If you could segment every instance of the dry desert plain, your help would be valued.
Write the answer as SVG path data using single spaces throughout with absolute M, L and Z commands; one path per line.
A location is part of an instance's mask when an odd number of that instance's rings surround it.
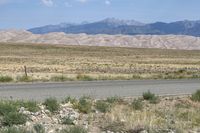
M 14 81 L 19 81 L 24 74 L 24 66 L 26 66 L 29 78 L 29 80 L 34 81 L 54 81 L 77 80 L 112 80 L 141 79 L 169 79 L 192 78 L 200 78 L 200 50 L 174 50 L 160 49 L 138 48 L 107 47 L 89 46 L 74 46 L 58 45 L 38 44 L 16 43 L 0 43 L 0 75 L 13 77 Z

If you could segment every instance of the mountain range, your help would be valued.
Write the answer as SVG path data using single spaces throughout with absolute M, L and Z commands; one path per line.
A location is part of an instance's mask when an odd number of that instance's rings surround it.
M 63 23 L 56 25 L 48 25 L 29 29 L 27 30 L 35 34 L 44 34 L 54 32 L 63 32 L 69 34 L 78 34 L 83 33 L 91 35 L 99 34 L 118 35 L 116 34 L 129 35 L 187 35 L 191 36 L 200 37 L 200 20 L 198 21 L 188 21 L 190 20 L 179 21 L 168 23 L 162 22 L 148 23 L 150 24 L 143 23 L 133 20 L 122 20 L 113 18 L 109 18 L 96 22 L 91 23 L 87 22 L 86 22 L 78 24 L 70 23 Z

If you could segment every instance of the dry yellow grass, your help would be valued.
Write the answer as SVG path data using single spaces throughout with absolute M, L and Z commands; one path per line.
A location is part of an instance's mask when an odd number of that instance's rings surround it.
M 173 50 L 151 49 L 126 48 L 112 47 L 99 47 L 77 46 L 50 45 L 30 44 L 16 44 L 0 43 L 0 75 L 6 75 L 11 76 L 14 78 L 24 74 L 24 70 L 23 66 L 27 66 L 28 74 L 30 76 L 34 79 L 47 80 L 51 79 L 51 77 L 56 76 L 63 75 L 70 78 L 76 79 L 77 74 L 82 74 L 87 75 L 95 79 L 136 79 L 140 78 L 142 79 L 147 78 L 151 79 L 158 78 L 200 78 L 200 51 Z
M 147 130 L 147 129 L 151 132 L 162 132 L 166 131 L 170 129 L 175 131 L 177 132 L 186 133 L 190 131 L 191 130 L 199 129 L 200 125 L 200 104 L 195 102 L 191 101 L 189 97 L 164 97 L 166 98 L 161 98 L 161 101 L 157 104 L 150 104 L 147 102 L 143 101 L 143 106 L 145 107 L 141 110 L 133 110 L 130 106 L 130 105 L 123 104 L 119 104 L 114 107 L 113 107 L 111 111 L 103 115 L 102 120 L 101 119 L 100 124 L 103 120 L 103 127 L 108 127 L 112 129 L 110 125 L 114 124 L 115 123 L 120 123 L 125 125 L 120 128 L 128 129 L 132 129 L 143 128 Z

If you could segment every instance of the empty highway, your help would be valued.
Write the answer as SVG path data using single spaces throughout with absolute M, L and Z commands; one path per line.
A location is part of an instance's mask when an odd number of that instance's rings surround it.
M 200 88 L 200 80 L 196 79 L 190 80 L 144 80 L 122 81 L 87 81 L 89 82 L 78 81 L 59 83 L 18 83 L 0 84 L 0 99 L 13 99 L 36 100 L 43 100 L 49 97 L 55 97 L 61 99 L 70 95 L 74 97 L 80 97 L 84 95 L 91 96 L 95 98 L 104 98 L 112 96 L 131 97 L 137 96 L 141 96 L 143 92 L 145 92 L 149 90 L 154 93 L 158 95 L 175 95 L 190 94 L 194 92 Z

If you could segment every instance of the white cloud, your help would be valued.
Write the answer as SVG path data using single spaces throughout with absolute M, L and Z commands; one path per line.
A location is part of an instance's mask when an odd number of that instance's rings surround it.
M 105 4 L 108 5 L 112 4 L 111 3 L 111 1 L 107 0 L 105 0 Z
M 42 0 L 43 4 L 49 7 L 53 6 L 54 4 L 55 3 L 51 0 Z

